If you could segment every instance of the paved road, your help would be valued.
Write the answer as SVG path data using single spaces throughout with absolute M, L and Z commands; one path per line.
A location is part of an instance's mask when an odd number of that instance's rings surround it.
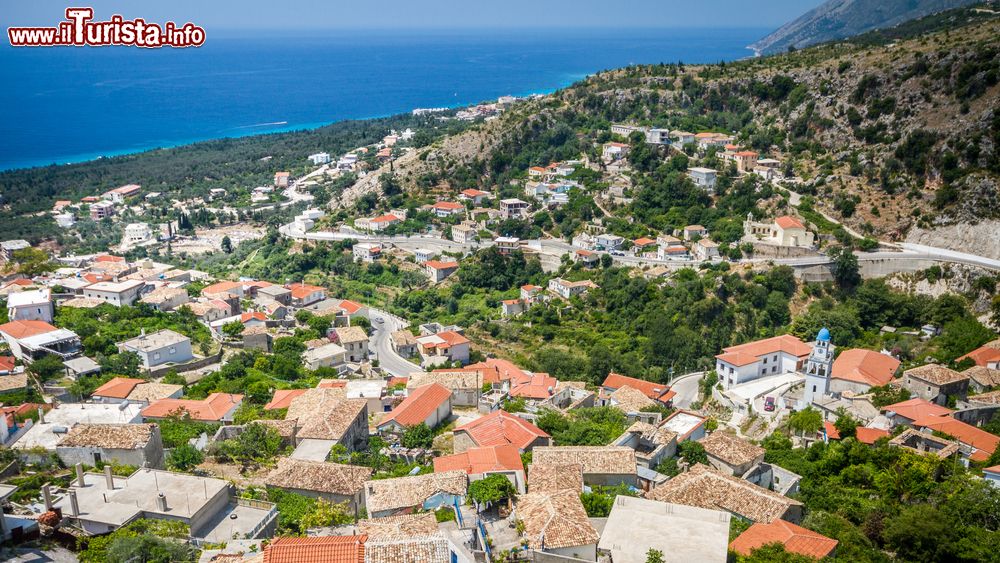
M 374 332 L 371 339 L 379 366 L 387 372 L 395 376 L 404 377 L 421 370 L 419 366 L 398 355 L 391 346 L 391 333 L 407 327 L 409 323 L 400 318 L 380 310 L 369 308 L 369 318 L 372 322 Z M 376 318 L 383 318 L 383 323 L 376 322 Z
M 675 379 L 671 382 L 670 387 L 676 394 L 673 400 L 674 407 L 683 408 L 688 408 L 691 403 L 699 399 L 699 383 L 705 372 L 694 372 L 689 374 L 683 375 Z

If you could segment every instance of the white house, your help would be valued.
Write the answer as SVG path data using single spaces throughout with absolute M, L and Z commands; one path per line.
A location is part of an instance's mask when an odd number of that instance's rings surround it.
M 126 280 L 119 282 L 99 282 L 86 287 L 83 291 L 83 296 L 87 298 L 94 299 L 117 306 L 131 306 L 137 301 L 146 285 L 144 281 L 138 280 Z
M 166 329 L 148 335 L 144 334 L 120 344 L 119 350 L 136 353 L 141 359 L 143 367 L 147 369 L 168 363 L 179 364 L 192 360 L 194 357 L 192 352 L 191 341 L 188 337 L 168 329 Z
M 32 290 L 11 293 L 7 297 L 8 319 L 12 321 L 21 320 L 39 320 L 49 323 L 53 322 L 54 309 L 51 299 L 51 290 L 45 287 L 44 289 Z
M 381 255 L 382 249 L 381 244 L 371 243 L 356 243 L 352 249 L 354 259 L 364 262 L 373 262 Z
M 798 371 L 803 361 L 812 353 L 812 347 L 792 335 L 782 335 L 766 339 L 735 346 L 724 348 L 722 353 L 716 356 L 716 371 L 724 388 L 728 388 L 735 385 L 763 377 Z
M 150 227 L 147 223 L 131 223 L 124 228 L 124 233 L 122 243 L 125 246 L 138 244 L 149 241 L 153 238 L 153 233 Z
M 620 160 L 628 154 L 630 146 L 627 144 L 616 142 L 608 142 L 603 145 L 602 150 L 602 157 L 605 162 L 612 162 Z
M 331 160 L 330 154 L 325 152 L 321 152 L 309 156 L 308 159 L 315 165 L 320 165 L 329 163 Z
M 688 169 L 688 175 L 696 185 L 710 191 L 714 191 L 717 178 L 717 171 L 714 169 L 703 167 L 692 167 Z
M 646 131 L 646 142 L 650 144 L 663 145 L 670 144 L 671 140 L 670 130 L 658 128 L 654 128 Z
M 506 219 L 522 219 L 526 217 L 529 206 L 528 202 L 515 198 L 508 198 L 500 201 L 500 210 L 501 218 Z
M 712 260 L 720 258 L 719 245 L 710 239 L 706 238 L 702 238 L 693 245 L 694 257 L 699 260 Z
M 520 247 L 520 239 L 515 237 L 497 237 L 494 241 L 496 247 L 501 254 L 508 254 L 519 249 Z
M 777 218 L 771 223 L 755 222 L 752 213 L 748 213 L 747 218 L 744 222 L 744 240 L 750 242 L 758 241 L 763 243 L 786 247 L 801 247 L 810 248 L 814 246 L 814 234 L 808 231 L 805 226 L 799 219 L 789 216 L 782 216 Z
M 617 250 L 624 244 L 624 238 L 620 236 L 606 233 L 600 234 L 595 238 L 596 245 L 600 248 L 610 251 L 613 250 Z
M 561 278 L 554 278 L 548 282 L 548 290 L 566 299 L 576 295 L 581 295 L 585 293 L 590 289 L 599 287 L 590 280 L 585 280 L 573 282 L 565 280 Z
M 431 283 L 437 283 L 443 280 L 458 270 L 459 264 L 455 261 L 450 261 L 446 262 L 435 260 L 429 260 L 423 263 Z

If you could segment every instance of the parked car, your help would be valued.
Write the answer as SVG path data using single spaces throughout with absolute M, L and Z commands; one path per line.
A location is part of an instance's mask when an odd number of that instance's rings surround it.
M 764 405 L 764 410 L 767 412 L 772 412 L 776 409 L 775 399 L 772 395 L 765 398 Z

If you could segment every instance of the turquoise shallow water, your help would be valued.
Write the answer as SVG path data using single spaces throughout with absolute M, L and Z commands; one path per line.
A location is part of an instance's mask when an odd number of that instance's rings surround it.
M 412 33 L 383 31 L 252 37 L 209 33 L 205 46 L 197 49 L 75 48 L 14 49 L 0 46 L 0 65 L 7 87 L 0 89 L 0 169 L 73 162 L 214 138 L 308 128 L 340 120 L 396 114 L 416 108 L 465 105 L 509 94 L 522 95 L 552 91 L 596 71 L 638 63 L 676 62 L 715 62 L 749 56 L 745 46 L 767 31 L 759 29 L 621 29 L 605 30 L 424 32 Z

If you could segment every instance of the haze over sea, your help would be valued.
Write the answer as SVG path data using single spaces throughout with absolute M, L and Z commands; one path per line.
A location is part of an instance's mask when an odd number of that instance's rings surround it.
M 206 46 L 196 49 L 82 48 L 0 48 L 0 66 L 8 80 L 0 92 L 0 170 L 80 161 L 211 139 L 316 127 L 339 120 L 390 115 L 418 108 L 466 105 L 509 94 L 522 95 L 551 92 L 596 71 L 633 64 L 683 61 L 689 63 L 728 61 L 751 55 L 744 47 L 766 33 L 766 29 L 681 29 L 423 31 L 419 32 L 371 31 L 247 35 L 208 31 Z

